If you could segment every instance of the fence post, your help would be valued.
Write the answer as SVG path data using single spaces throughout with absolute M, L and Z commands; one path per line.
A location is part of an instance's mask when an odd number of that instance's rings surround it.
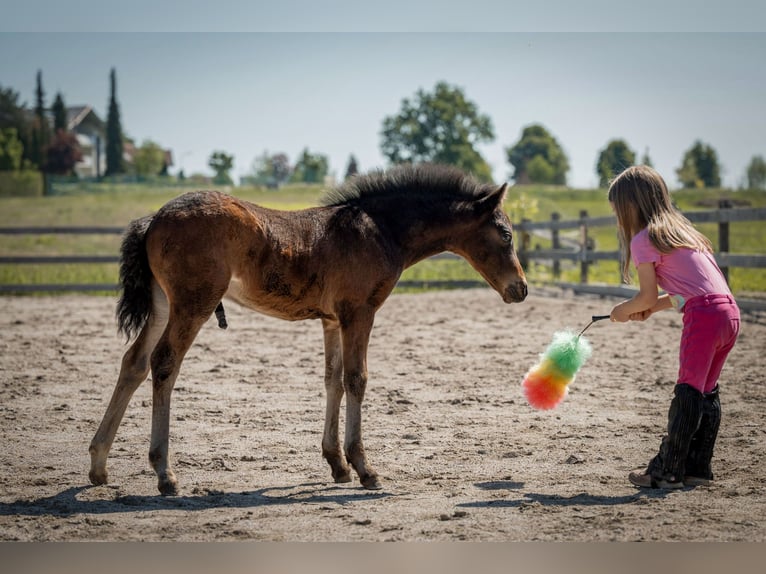
M 552 249 L 556 250 L 560 248 L 560 244 L 559 229 L 554 226 L 551 231 L 552 245 Z M 560 278 L 560 263 L 559 259 L 555 258 L 552 265 L 553 278 L 557 280 Z M 558 212 L 551 213 L 551 219 L 554 224 L 560 220 L 561 216 Z
M 728 253 L 729 251 L 729 221 L 719 221 L 718 228 L 718 242 L 719 252 Z M 718 205 L 719 209 L 732 209 L 732 202 L 727 199 L 720 199 Z M 721 267 L 721 270 L 728 284 L 729 281 L 729 267 Z
M 587 258 L 588 242 L 588 234 L 587 225 L 585 221 L 588 216 L 587 210 L 581 210 L 580 215 L 580 283 L 584 284 L 588 284 L 588 262 Z

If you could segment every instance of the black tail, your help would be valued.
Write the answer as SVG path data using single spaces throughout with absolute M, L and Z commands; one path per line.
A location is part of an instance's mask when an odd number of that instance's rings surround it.
M 152 274 L 149 266 L 145 243 L 145 235 L 153 216 L 148 216 L 131 222 L 122 240 L 119 277 L 122 291 L 117 307 L 118 330 L 126 335 L 128 339 L 139 332 L 144 325 L 152 310 L 152 295 L 151 280 Z

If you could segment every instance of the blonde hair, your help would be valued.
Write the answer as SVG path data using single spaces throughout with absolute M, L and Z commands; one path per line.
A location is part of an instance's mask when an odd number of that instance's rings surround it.
M 650 241 L 659 252 L 667 253 L 677 248 L 688 248 L 700 251 L 712 252 L 712 245 L 708 238 L 698 231 L 686 217 L 673 206 L 664 180 L 654 169 L 645 165 L 628 167 L 614 179 L 609 187 L 608 198 L 612 204 L 616 215 L 623 259 L 622 264 L 622 273 L 625 280 L 630 281 L 631 258 L 630 241 L 642 229 L 647 228 Z

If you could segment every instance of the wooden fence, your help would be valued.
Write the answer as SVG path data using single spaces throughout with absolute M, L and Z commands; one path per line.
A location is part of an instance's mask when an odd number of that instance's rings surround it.
M 587 211 L 581 211 L 579 219 L 561 220 L 559 215 L 554 213 L 550 221 L 538 222 L 524 221 L 514 226 L 518 240 L 518 254 L 523 266 L 527 269 L 530 261 L 542 261 L 551 265 L 555 284 L 578 292 L 605 295 L 630 296 L 636 290 L 621 284 L 612 286 L 588 285 L 588 268 L 594 262 L 607 260 L 621 262 L 622 256 L 621 251 L 599 251 L 595 249 L 595 243 L 588 231 L 594 227 L 609 226 L 616 229 L 616 216 L 588 217 Z M 684 212 L 685 216 L 694 223 L 718 223 L 718 250 L 714 255 L 728 282 L 730 268 L 766 268 L 766 255 L 730 253 L 730 223 L 766 220 L 766 208 L 733 208 L 729 201 L 722 199 L 717 210 Z M 580 264 L 580 284 L 560 282 L 560 263 L 563 259 Z M 550 232 L 552 249 L 532 248 L 532 236 L 542 231 Z M 577 230 L 577 240 L 568 249 L 562 245 L 560 234 L 562 230 Z M 766 310 L 766 301 L 738 299 L 743 308 L 754 310 Z M 615 283 L 622 281 L 618 273 L 615 278 Z
M 539 222 L 523 221 L 514 225 L 517 237 L 518 256 L 526 269 L 532 260 L 552 265 L 554 285 L 579 292 L 603 295 L 630 296 L 636 290 L 620 283 L 619 275 L 615 277 L 615 285 L 588 285 L 588 268 L 593 262 L 606 260 L 621 261 L 620 251 L 598 251 L 589 232 L 593 227 L 606 226 L 615 227 L 615 217 L 611 216 L 590 218 L 584 210 L 578 219 L 562 220 L 554 213 L 550 221 Z M 714 256 L 727 278 L 730 267 L 766 268 L 766 255 L 730 253 L 729 230 L 730 223 L 766 220 L 766 208 L 732 208 L 730 202 L 722 201 L 717 210 L 685 212 L 686 216 L 694 223 L 718 223 L 718 250 Z M 51 256 L 0 256 L 0 264 L 65 264 L 118 263 L 119 257 L 114 255 Z M 0 284 L 0 293 L 61 292 L 67 291 L 84 292 L 117 290 L 117 284 Z M 122 234 L 124 229 L 120 227 L 0 227 L 0 235 L 33 234 Z M 400 281 L 398 285 L 402 287 L 456 288 L 483 285 L 481 281 Z M 560 261 L 571 261 L 580 264 L 580 283 L 560 282 Z M 532 248 L 532 235 L 550 232 L 552 249 Z M 577 240 L 568 247 L 562 245 L 560 231 L 577 230 Z M 766 301 L 741 300 L 743 309 L 766 310 Z M 442 253 L 441 257 L 457 257 Z

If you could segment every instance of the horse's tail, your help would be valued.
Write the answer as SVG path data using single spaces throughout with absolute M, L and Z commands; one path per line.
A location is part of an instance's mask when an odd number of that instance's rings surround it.
M 145 241 L 146 233 L 153 216 L 147 216 L 130 223 L 122 240 L 119 275 L 122 292 L 117 305 L 118 330 L 126 335 L 128 339 L 140 331 L 146 322 L 152 310 L 152 288 L 151 284 L 152 274 L 149 264 Z

